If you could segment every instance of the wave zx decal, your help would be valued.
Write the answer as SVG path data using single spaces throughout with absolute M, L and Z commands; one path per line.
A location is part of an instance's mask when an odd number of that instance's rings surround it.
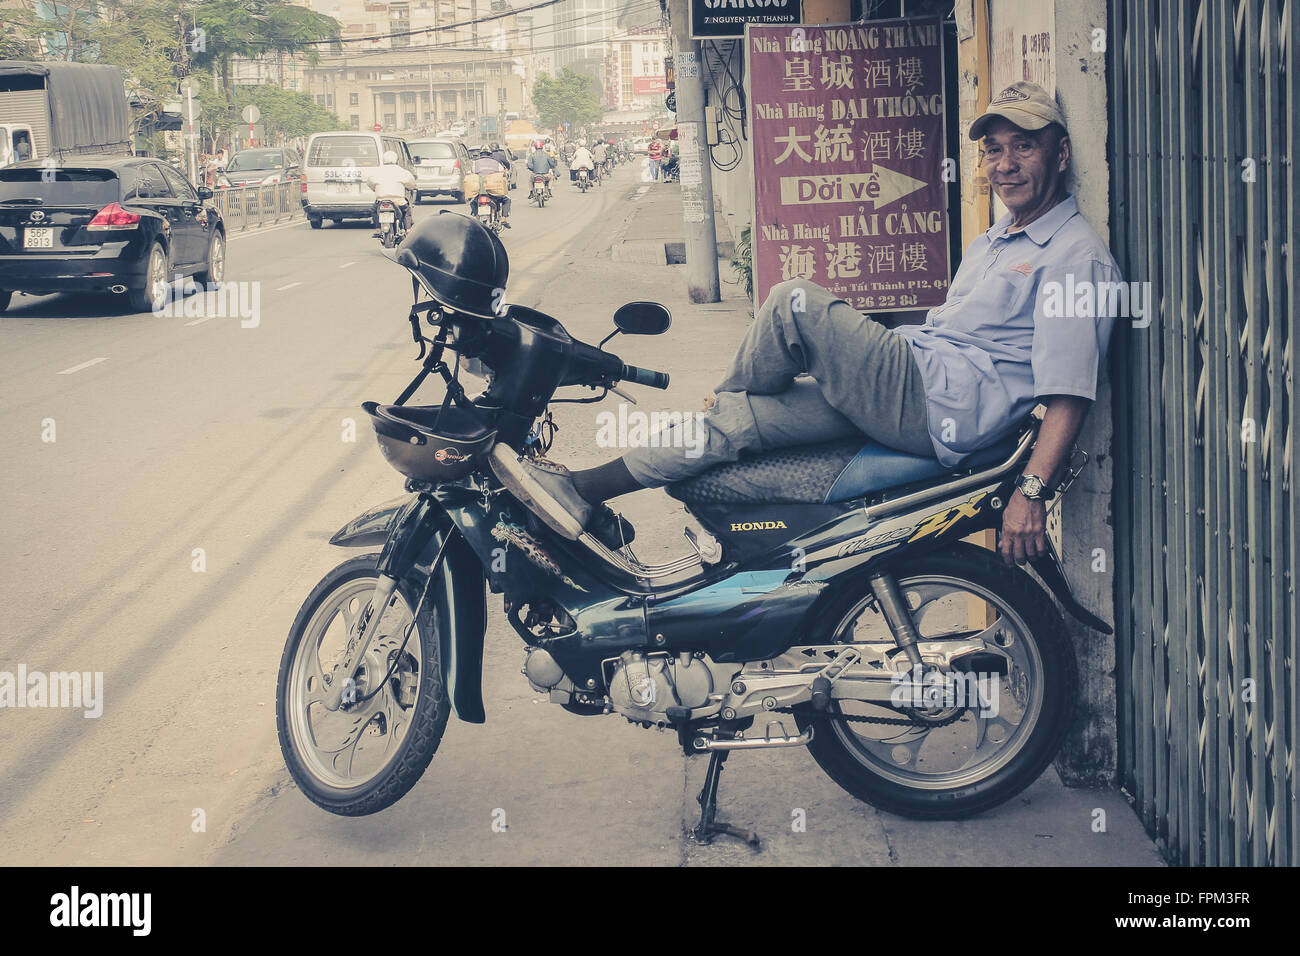
M 929 516 L 917 527 L 909 542 L 931 536 L 939 536 L 963 518 L 972 518 L 978 516 L 985 500 L 991 493 L 986 490 L 975 495 L 963 502 Z

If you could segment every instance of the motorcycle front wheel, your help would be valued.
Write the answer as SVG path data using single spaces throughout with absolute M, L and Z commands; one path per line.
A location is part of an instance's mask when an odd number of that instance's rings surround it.
M 808 751 L 828 776 L 853 796 L 882 810 L 917 819 L 961 819 L 1003 803 L 1034 782 L 1057 753 L 1073 716 L 1077 691 L 1076 662 L 1064 621 L 1048 594 L 1021 569 L 1007 567 L 989 550 L 963 544 L 951 550 L 906 559 L 893 569 L 923 642 L 983 640 L 988 650 L 955 660 L 956 684 L 948 691 L 936 686 L 933 697 L 904 699 L 906 709 L 835 698 L 823 714 L 804 708 L 795 716 L 801 730 L 816 727 Z M 869 589 L 837 600 L 821 619 L 828 636 L 818 643 L 895 644 L 874 598 Z M 873 718 L 871 722 L 846 720 L 844 716 Z
M 351 558 L 328 573 L 308 596 L 291 628 L 279 669 L 276 700 L 277 729 L 283 757 L 295 782 L 311 802 L 332 813 L 348 816 L 369 815 L 392 805 L 412 788 L 426 770 L 441 741 L 451 708 L 442 684 L 437 625 L 428 600 L 408 638 L 407 634 L 424 582 L 413 578 L 403 580 L 390 600 L 362 662 L 346 692 L 344 706 L 332 712 L 324 708 L 325 676 L 342 654 L 354 622 L 365 609 L 378 583 L 377 553 Z

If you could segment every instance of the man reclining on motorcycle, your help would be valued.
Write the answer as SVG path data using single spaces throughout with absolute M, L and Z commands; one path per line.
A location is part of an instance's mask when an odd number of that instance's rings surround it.
M 634 448 L 610 463 L 573 473 L 549 462 L 529 463 L 530 472 L 585 526 L 601 502 L 641 488 L 666 485 L 749 453 L 861 435 L 910 454 L 934 457 L 955 468 L 964 457 L 1003 438 L 1040 402 L 1047 410 L 1019 487 L 1004 511 L 1000 551 L 1008 563 L 1035 559 L 1046 551 L 1044 491 L 1065 464 L 1093 399 L 1114 320 L 1098 284 L 1122 279 L 1104 243 L 1079 212 L 1075 197 L 1065 189 L 1072 151 L 1064 119 L 1052 96 L 1036 84 L 1020 81 L 1003 90 L 970 128 L 971 139 L 982 140 L 984 171 L 1009 212 L 969 246 L 942 305 L 930 309 L 925 325 L 888 329 L 814 283 L 796 279 L 775 286 L 757 314 L 716 393 L 716 402 L 698 422 L 694 444 L 662 437 L 657 445 Z M 1069 275 L 1076 289 L 1092 284 L 1096 316 L 1049 317 L 1040 294 L 1047 283 L 1065 283 Z

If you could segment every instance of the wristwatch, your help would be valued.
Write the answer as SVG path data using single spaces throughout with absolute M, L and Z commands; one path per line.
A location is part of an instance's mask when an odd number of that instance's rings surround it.
M 1028 474 L 1023 474 L 1016 479 L 1015 484 L 1025 498 L 1032 501 L 1044 501 L 1051 497 L 1052 493 L 1043 479 L 1037 476 Z

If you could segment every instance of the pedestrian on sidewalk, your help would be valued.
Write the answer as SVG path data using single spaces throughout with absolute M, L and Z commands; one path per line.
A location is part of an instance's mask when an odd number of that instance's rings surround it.
M 652 181 L 658 182 L 660 169 L 660 161 L 662 157 L 663 149 L 661 141 L 656 137 L 651 140 L 648 149 L 648 159 L 650 167 Z

